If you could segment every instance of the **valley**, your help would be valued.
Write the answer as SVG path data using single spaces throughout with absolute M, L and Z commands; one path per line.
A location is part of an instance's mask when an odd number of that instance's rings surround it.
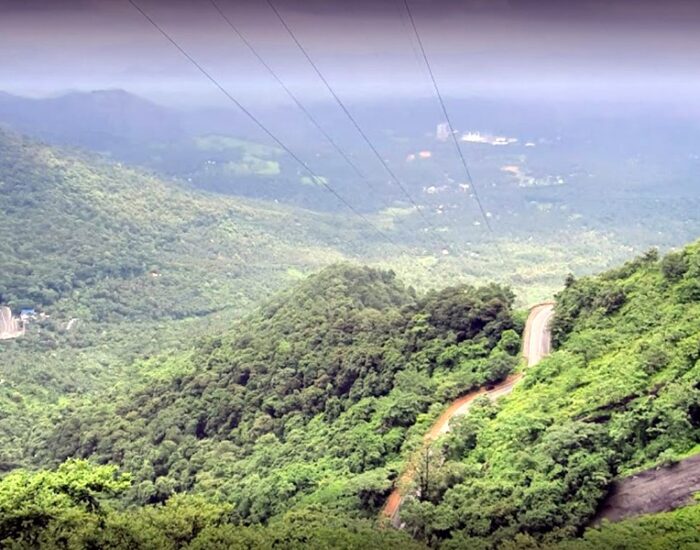
M 533 1 L 303 0 L 168 2 L 161 0 L 0 0 L 0 424 L 0 550 L 700 550 L 700 37 L 700 3 L 678 0 Z
M 592 260 L 559 241 L 551 247 L 516 237 L 498 241 L 507 263 L 483 254 L 434 251 L 430 235 L 409 231 L 375 213 L 374 220 L 403 243 L 393 248 L 352 218 L 257 200 L 211 195 L 102 158 L 60 150 L 8 132 L 0 135 L 4 235 L 43 234 L 41 244 L 8 239 L 3 244 L 2 301 L 16 310 L 36 308 L 37 312 L 22 338 L 4 341 L 0 404 L 2 429 L 0 516 L 19 506 L 2 489 L 57 475 L 103 477 L 106 491 L 119 471 L 130 476 L 120 484 L 118 505 L 108 513 L 118 524 L 126 513 L 144 532 L 133 537 L 158 537 L 155 524 L 194 506 L 180 494 L 211 503 L 211 519 L 222 513 L 240 536 L 265 535 L 320 507 L 336 516 L 342 534 L 364 529 L 363 535 L 448 548 L 474 541 L 499 549 L 516 534 L 538 540 L 543 523 L 558 541 L 592 522 L 616 478 L 625 486 L 627 472 L 681 459 L 695 444 L 694 385 L 697 244 L 662 258 L 654 250 L 600 276 L 564 276 L 569 270 L 588 273 Z M 375 529 L 378 516 L 390 517 L 401 533 L 381 533 Z M 80 501 L 71 501 L 61 513 L 91 515 Z M 555 295 L 555 300 L 534 308 L 528 320 L 522 306 Z M 322 531 L 311 515 L 304 522 L 316 537 Z M 579 246 L 598 236 L 567 234 Z M 499 273 L 498 282 L 477 286 L 487 273 Z M 618 355 L 621 348 L 638 363 L 631 365 Z M 39 526 L 30 537 L 50 536 Z M 532 273 L 533 254 L 543 256 Z M 98 463 L 114 470 L 93 470 Z

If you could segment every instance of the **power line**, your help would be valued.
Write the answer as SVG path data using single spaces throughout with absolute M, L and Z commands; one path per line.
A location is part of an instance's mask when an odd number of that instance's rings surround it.
M 403 0 L 410 22 L 431 80 L 432 84 L 448 126 L 449 131 L 467 177 L 467 180 L 471 187 L 481 215 L 489 231 L 494 239 L 496 239 L 495 233 L 491 224 L 489 218 L 480 198 L 477 187 L 475 185 L 465 157 L 457 138 L 442 95 L 436 80 L 420 35 L 411 10 L 408 0 Z M 503 264 L 504 259 L 498 247 L 496 248 Z
M 252 54 L 267 71 L 279 85 L 312 125 L 322 134 L 327 141 L 353 171 L 365 184 L 371 191 L 375 191 L 374 187 L 370 184 L 367 177 L 353 161 L 350 157 L 320 124 L 316 119 L 284 82 L 278 74 L 261 55 L 250 41 L 246 37 L 243 33 L 223 11 L 216 0 L 209 0 L 212 5 L 227 24 L 239 38 Z M 388 204 L 380 198 L 382 205 L 388 208 Z
M 375 146 L 350 112 L 323 74 L 306 49 L 301 43 L 282 15 L 271 0 L 266 0 L 269 6 L 321 81 L 325 86 L 330 94 L 382 165 L 391 178 L 401 190 L 404 195 L 417 211 L 423 220 L 425 224 L 435 231 L 435 227 L 427 218 L 419 206 L 379 152 Z M 449 248 L 448 243 L 437 233 L 435 233 L 436 238 L 440 240 L 444 247 Z
M 391 238 L 378 228 L 329 185 L 319 176 L 296 154 L 270 130 L 251 112 L 232 95 L 200 64 L 173 38 L 133 0 L 127 0 L 161 35 L 165 38 L 193 65 L 256 125 L 281 148 L 295 160 L 311 177 L 312 182 L 319 183 L 342 203 L 355 215 L 368 225 L 378 234 L 394 246 L 398 246 Z

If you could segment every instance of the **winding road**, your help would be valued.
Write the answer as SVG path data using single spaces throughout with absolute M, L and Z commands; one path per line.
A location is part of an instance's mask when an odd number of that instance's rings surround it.
M 553 303 L 547 302 L 531 307 L 523 337 L 522 353 L 527 362 L 528 367 L 535 365 L 551 352 L 551 335 L 549 329 L 549 324 L 554 312 Z M 424 443 L 428 444 L 441 435 L 448 432 L 450 428 L 449 424 L 451 419 L 466 414 L 477 397 L 486 395 L 493 400 L 510 393 L 523 375 L 521 372 L 508 376 L 505 380 L 488 390 L 484 388 L 469 393 L 457 399 L 443 412 L 424 437 Z M 409 466 L 400 477 L 396 487 L 389 496 L 381 513 L 382 517 L 389 520 L 396 528 L 401 526 L 399 515 L 400 506 L 404 499 L 406 488 L 409 487 L 415 471 Z

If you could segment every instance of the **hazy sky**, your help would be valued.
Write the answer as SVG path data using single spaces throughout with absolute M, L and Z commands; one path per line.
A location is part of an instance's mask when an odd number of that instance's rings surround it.
M 439 82 L 447 94 L 455 96 L 486 95 L 622 98 L 697 97 L 700 92 L 700 2 L 679 0 L 654 1 L 616 0 L 557 1 L 517 0 L 412 0 L 411 4 Z M 170 103 L 220 101 L 217 91 L 125 0 L 0 0 L 0 90 L 26 94 L 51 94 L 67 90 L 122 88 Z M 337 90 L 346 98 L 429 95 L 431 91 L 401 0 L 275 0 L 276 4 Z M 283 95 L 214 10 L 209 0 L 136 0 L 139 4 L 235 95 L 247 101 L 284 102 Z M 222 8 L 293 88 L 308 97 L 326 98 L 325 91 L 263 0 L 217 0 Z

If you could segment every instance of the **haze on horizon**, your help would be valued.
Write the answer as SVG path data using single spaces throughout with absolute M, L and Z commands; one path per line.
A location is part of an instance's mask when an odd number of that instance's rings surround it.
M 439 2 L 413 0 L 412 6 L 438 79 L 446 95 L 454 97 L 488 96 L 569 100 L 681 101 L 693 104 L 700 93 L 700 4 L 679 0 L 661 3 L 590 0 L 564 4 L 531 0 Z M 4 52 L 0 73 L 0 90 L 16 94 L 39 96 L 98 89 L 119 88 L 171 105 L 219 105 L 223 98 L 125 0 L 15 1 L 1 0 L 0 5 L 0 51 Z M 277 0 L 276 4 L 342 96 L 350 100 L 427 97 L 432 94 L 401 0 L 346 2 Z M 236 96 L 251 103 L 282 104 L 288 100 L 206 0 L 140 0 L 141 5 Z M 326 92 L 264 2 L 219 0 L 220 6 L 297 93 L 308 100 L 328 100 Z

